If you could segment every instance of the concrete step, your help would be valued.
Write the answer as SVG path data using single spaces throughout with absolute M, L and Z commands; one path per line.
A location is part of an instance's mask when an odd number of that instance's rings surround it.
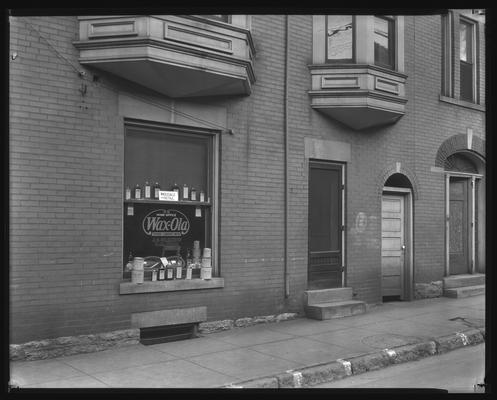
M 307 305 L 304 307 L 305 313 L 308 318 L 320 320 L 325 320 L 350 316 L 365 313 L 367 310 L 366 303 L 362 301 L 352 300 L 340 301 L 316 304 L 312 305 Z
M 477 285 L 473 286 L 469 286 L 444 289 L 444 296 L 452 298 L 462 298 L 479 295 L 481 294 L 485 294 L 485 285 Z
M 463 274 L 461 275 L 454 275 L 447 277 L 443 278 L 444 286 L 445 289 L 457 288 L 460 287 L 470 286 L 485 285 L 485 274 Z
M 328 303 L 337 301 L 341 301 L 352 300 L 352 296 L 353 296 L 351 287 L 344 287 L 342 288 L 338 288 L 315 290 L 309 290 L 304 292 L 304 305 L 312 305 L 324 303 Z

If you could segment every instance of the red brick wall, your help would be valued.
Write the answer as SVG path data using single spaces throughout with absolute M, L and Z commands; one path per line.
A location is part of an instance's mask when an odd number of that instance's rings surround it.
M 483 136 L 484 113 L 439 101 L 441 74 L 441 29 L 439 16 L 405 17 L 405 50 L 407 113 L 394 125 L 358 133 L 309 108 L 310 73 L 307 66 L 312 62 L 312 16 L 290 16 L 289 117 L 289 255 L 290 297 L 284 300 L 283 203 L 284 151 L 284 16 L 257 15 L 252 17 L 252 34 L 257 50 L 255 69 L 257 79 L 250 96 L 212 100 L 212 104 L 225 105 L 233 135 L 223 134 L 221 145 L 220 269 L 225 281 L 224 289 L 130 295 L 120 296 L 122 227 L 123 119 L 118 115 L 117 90 L 131 87 L 116 78 L 99 72 L 100 81 L 92 82 L 93 72 L 77 63 L 78 52 L 71 42 L 77 39 L 78 26 L 76 17 L 11 18 L 11 48 L 19 57 L 10 63 L 10 174 L 11 342 L 16 343 L 37 339 L 129 328 L 131 313 L 203 305 L 207 306 L 209 320 L 300 311 L 307 278 L 307 240 L 308 162 L 303 151 L 305 136 L 350 143 L 352 159 L 347 165 L 346 202 L 348 286 L 352 286 L 358 297 L 368 302 L 380 302 L 380 237 L 381 177 L 398 162 L 415 175 L 419 197 L 415 203 L 415 282 L 425 282 L 442 278 L 444 258 L 444 208 L 443 175 L 429 170 L 435 163 L 436 152 L 444 140 L 473 126 L 475 135 Z M 368 216 L 367 230 L 360 234 L 353 226 L 359 211 Z M 88 71 L 85 80 L 78 76 L 76 68 Z M 84 98 L 80 92 L 82 83 L 88 88 Z M 50 42 L 51 48 L 26 22 Z M 143 98 L 148 92 L 134 88 Z

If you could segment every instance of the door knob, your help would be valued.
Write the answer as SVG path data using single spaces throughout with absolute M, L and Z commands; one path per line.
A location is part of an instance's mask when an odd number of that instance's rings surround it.
M 406 246 L 404 245 L 402 245 L 401 248 L 403 250 L 405 250 Z

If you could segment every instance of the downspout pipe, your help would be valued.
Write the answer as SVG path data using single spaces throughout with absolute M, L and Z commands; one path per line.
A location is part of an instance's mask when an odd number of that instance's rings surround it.
M 284 122 L 284 171 L 284 215 L 284 275 L 285 299 L 289 297 L 290 287 L 289 289 L 288 256 L 289 252 L 288 239 L 289 194 L 289 189 L 288 178 L 289 174 L 288 159 L 289 151 L 288 128 L 288 100 L 289 66 L 289 16 L 288 13 L 285 17 L 285 59 L 284 82 L 284 116 L 283 114 Z

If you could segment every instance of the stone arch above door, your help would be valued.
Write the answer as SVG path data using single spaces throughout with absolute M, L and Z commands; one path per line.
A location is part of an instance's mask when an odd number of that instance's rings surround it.
M 473 161 L 480 168 L 479 164 L 483 164 L 485 161 L 485 141 L 478 136 L 465 134 L 458 134 L 449 138 L 442 143 L 436 155 L 435 162 L 435 166 L 443 168 L 447 167 L 447 159 L 457 153 L 463 153 Z
M 383 188 L 388 179 L 397 174 L 405 176 L 406 181 L 410 182 L 410 187 L 412 190 L 414 199 L 417 200 L 419 191 L 418 188 L 418 183 L 415 174 L 407 167 L 400 162 L 392 164 L 385 168 L 383 172 L 380 176 L 378 186 L 378 194 L 380 197 L 383 192 Z

